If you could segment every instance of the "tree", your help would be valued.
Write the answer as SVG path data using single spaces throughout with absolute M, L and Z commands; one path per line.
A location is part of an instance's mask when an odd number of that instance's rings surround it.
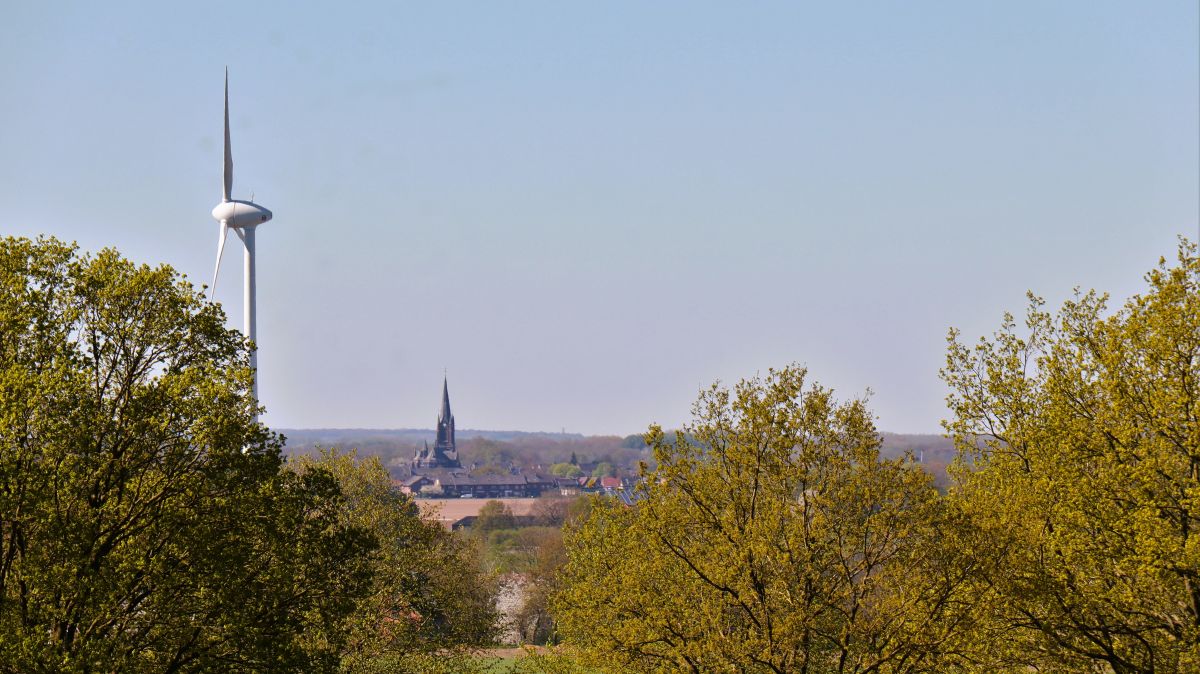
M 511 471 L 506 467 L 490 463 L 474 467 L 470 472 L 471 477 L 496 476 L 506 476 L 511 475 Z
M 496 530 L 511 529 L 516 526 L 516 519 L 510 507 L 501 501 L 495 500 L 488 500 L 480 509 L 472 529 L 475 532 L 486 538 L 487 534 Z
M 480 468 L 491 467 L 498 470 L 497 474 L 508 474 L 508 468 L 514 461 L 514 447 L 509 443 L 478 437 L 464 439 L 459 444 L 460 457 L 465 465 L 475 465 Z
M 355 454 L 322 449 L 316 457 L 303 456 L 291 467 L 303 476 L 320 470 L 333 475 L 345 496 L 340 513 L 343 525 L 368 531 L 381 543 L 371 558 L 373 581 L 370 595 L 358 606 L 347 627 L 349 635 L 343 652 L 342 667 L 346 672 L 376 671 L 385 660 L 393 671 L 405 671 L 436 652 L 445 658 L 449 651 L 459 652 L 467 648 L 490 645 L 498 635 L 498 617 L 495 603 L 496 583 L 482 573 L 476 548 L 467 540 L 454 536 L 437 523 L 423 520 L 413 500 L 393 488 L 388 473 L 376 457 L 360 458 Z
M 550 466 L 550 472 L 553 476 L 568 478 L 577 477 L 582 475 L 582 471 L 578 466 L 571 463 L 557 463 Z
M 647 448 L 644 435 L 640 434 L 626 435 L 622 440 L 622 447 L 630 449 L 642 450 Z
M 566 554 L 560 529 L 547 529 L 539 541 L 524 579 L 522 604 L 514 616 L 514 621 L 521 639 L 525 643 L 544 645 L 555 638 L 555 623 L 549 608 L 550 595 L 557 588 L 558 572 L 566 561 Z
M 340 492 L 329 474 L 317 471 L 303 477 L 281 470 L 280 439 L 255 422 L 247 344 L 238 332 L 224 328 L 225 316 L 169 267 L 135 266 L 110 249 L 89 257 L 56 240 L 0 239 L 0 672 L 126 671 L 327 671 L 335 668 L 343 633 L 336 627 L 368 587 L 370 535 L 338 523 Z
M 572 503 L 571 499 L 544 496 L 535 500 L 530 509 L 530 515 L 539 526 L 561 528 L 567 519 Z
M 491 531 L 487 538 L 486 555 L 489 568 L 499 574 L 528 574 L 537 563 L 539 552 L 551 540 L 562 536 L 558 528 L 538 526 L 530 526 L 511 529 L 500 529 Z
M 543 503 L 554 503 L 554 517 L 542 519 L 545 524 L 557 527 L 540 536 L 522 585 L 523 595 L 521 606 L 512 618 L 523 643 L 542 645 L 558 642 L 557 626 L 551 607 L 551 598 L 560 588 L 560 570 L 567 560 L 562 531 L 563 525 L 576 526 L 588 517 L 593 501 L 590 497 L 581 495 L 571 499 L 539 499 L 534 512 L 540 512 L 538 506 Z M 531 668 L 531 671 L 558 671 L 544 662 L 539 662 L 542 668 Z M 577 671 L 572 667 L 567 667 L 565 671 Z M 555 658 L 555 663 L 563 659 Z
M 1150 288 L 1110 314 L 1104 294 L 1078 292 L 1055 316 L 1044 310 L 1044 301 L 1031 295 L 1023 332 L 1007 314 L 998 333 L 969 349 L 952 330 L 945 378 L 952 391 L 949 401 L 954 418 L 946 424 L 962 452 L 953 497 L 973 518 L 992 544 L 980 549 L 980 555 L 996 572 L 980 582 L 982 592 L 992 592 L 989 641 L 1003 646 L 1025 670 L 1142 672 L 1200 671 L 1200 282 L 1200 265 L 1193 245 L 1182 243 L 1175 267 L 1163 261 L 1145 277 Z
M 696 402 L 693 424 L 669 440 L 658 426 L 647 434 L 658 464 L 641 486 L 643 499 L 630 508 L 608 499 L 596 500 L 587 519 L 566 532 L 566 561 L 550 606 L 566 641 L 581 648 L 599 668 L 616 671 L 917 672 L 950 668 L 954 659 L 963 619 L 957 595 L 964 577 L 935 542 L 955 525 L 953 513 L 944 512 L 930 478 L 908 459 L 880 460 L 880 439 L 863 400 L 837 403 L 828 389 L 805 385 L 806 370 L 794 366 L 740 383 L 733 392 L 715 385 Z
M 601 462 L 592 470 L 592 477 L 596 478 L 609 477 L 615 476 L 616 473 L 615 468 L 610 462 Z

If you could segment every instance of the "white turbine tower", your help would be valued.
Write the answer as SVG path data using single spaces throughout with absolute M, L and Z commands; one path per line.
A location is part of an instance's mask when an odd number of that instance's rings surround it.
M 214 296 L 224 245 L 228 231 L 231 227 L 244 244 L 244 328 L 246 336 L 252 343 L 256 343 L 256 287 L 255 264 L 255 231 L 257 226 L 272 219 L 271 211 L 250 201 L 235 200 L 231 197 L 233 166 L 231 152 L 229 117 L 228 73 L 226 68 L 224 119 L 224 163 L 222 201 L 212 211 L 212 215 L 220 224 L 217 256 L 210 298 Z M 250 364 L 254 372 L 252 393 L 257 401 L 258 395 L 257 354 L 255 347 L 250 354 Z

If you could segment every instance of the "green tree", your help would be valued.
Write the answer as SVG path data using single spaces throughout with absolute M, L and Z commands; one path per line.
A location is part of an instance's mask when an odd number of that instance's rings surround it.
M 532 526 L 513 529 L 500 529 L 491 531 L 487 538 L 486 556 L 490 568 L 498 573 L 514 573 L 527 574 L 535 567 L 540 550 L 550 541 L 561 536 L 560 529 L 551 527 Z
M 516 519 L 510 507 L 501 501 L 495 500 L 488 500 L 480 509 L 471 530 L 485 538 L 492 531 L 515 528 L 516 524 Z
M 550 466 L 550 473 L 558 477 L 570 478 L 582 475 L 582 470 L 576 465 L 572 463 L 557 463 Z
M 238 332 L 224 328 L 225 316 L 169 267 L 135 266 L 110 249 L 90 257 L 57 240 L 0 239 L 0 672 L 326 671 L 335 668 L 343 633 L 336 627 L 368 587 L 370 535 L 338 523 L 339 490 L 328 472 L 301 476 L 281 470 L 280 441 L 255 421 L 247 345 Z
M 538 538 L 522 587 L 523 597 L 521 605 L 513 618 L 522 642 L 543 645 L 555 639 L 555 623 L 550 610 L 550 596 L 558 588 L 558 572 L 567 560 L 561 529 L 546 529 L 544 534 Z
M 591 476 L 596 478 L 609 477 L 615 476 L 616 473 L 615 468 L 610 462 L 600 462 L 593 470 Z
M 990 632 L 979 639 L 1019 664 L 1021 670 L 1148 672 L 1200 671 L 1200 285 L 1200 262 L 1192 245 L 1181 244 L 1174 267 L 1163 261 L 1147 275 L 1148 290 L 1109 313 L 1105 296 L 1093 292 L 1079 293 L 1052 316 L 1032 294 L 1023 329 L 1007 314 L 998 333 L 968 348 L 953 331 L 944 376 L 952 391 L 949 401 L 953 419 L 946 424 L 962 451 L 953 498 L 971 515 L 992 545 L 980 548 L 980 560 L 996 571 L 980 581 L 980 593 L 990 593 Z
M 496 476 L 506 476 L 511 475 L 510 470 L 503 466 L 488 463 L 474 467 L 470 472 L 471 477 Z
M 428 657 L 438 652 L 442 657 L 473 647 L 491 645 L 498 634 L 495 580 L 482 574 L 477 550 L 470 540 L 454 536 L 437 523 L 423 520 L 414 500 L 394 489 L 387 471 L 376 457 L 360 458 L 355 454 L 322 449 L 317 455 L 298 458 L 293 467 L 301 476 L 320 471 L 333 475 L 345 497 L 341 509 L 342 525 L 370 532 L 381 543 L 372 556 L 373 583 L 371 594 L 360 603 L 347 625 L 349 635 L 343 652 L 342 667 L 349 672 L 379 671 L 385 662 L 391 671 L 423 670 Z
M 605 671 L 917 672 L 950 669 L 961 637 L 963 575 L 936 543 L 943 530 L 957 531 L 953 515 L 944 511 L 930 477 L 907 459 L 880 460 L 880 440 L 863 400 L 837 403 L 828 389 L 805 385 L 805 370 L 794 366 L 740 383 L 734 392 L 715 386 L 702 394 L 694 409 L 694 423 L 669 440 L 657 426 L 647 433 L 658 465 L 644 481 L 643 499 L 630 509 L 608 499 L 596 500 L 586 521 L 567 530 L 566 559 L 551 605 L 562 635 Z

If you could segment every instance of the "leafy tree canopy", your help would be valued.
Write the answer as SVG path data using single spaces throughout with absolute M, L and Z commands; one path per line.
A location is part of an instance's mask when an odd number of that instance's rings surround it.
M 582 476 L 582 470 L 576 465 L 572 463 L 557 463 L 550 466 L 550 472 L 553 476 L 568 478 Z
M 513 529 L 516 525 L 515 516 L 510 507 L 502 501 L 496 500 L 488 500 L 480 509 L 471 530 L 485 537 L 492 531 L 504 529 Z
M 615 476 L 616 472 L 615 468 L 610 462 L 600 462 L 593 470 L 591 476 L 596 478 L 609 477 Z
M 997 570 L 978 584 L 990 611 L 990 630 L 980 641 L 1004 645 L 1003 656 L 1020 663 L 1019 671 L 1093 672 L 1107 667 L 1116 672 L 1200 671 L 1200 281 L 1200 263 L 1193 245 L 1184 243 L 1173 266 L 1164 260 L 1145 277 L 1149 288 L 1114 312 L 1107 311 L 1107 297 L 1095 292 L 1078 293 L 1055 314 L 1045 311 L 1043 300 L 1032 295 L 1022 328 L 1007 314 L 997 334 L 968 347 L 952 332 L 944 378 L 951 388 L 952 420 L 946 423 L 962 454 L 954 497 L 992 544 L 979 548 L 979 565 Z
M 454 536 L 437 522 L 424 521 L 412 499 L 393 488 L 388 472 L 375 457 L 360 458 L 355 454 L 323 449 L 316 457 L 302 457 L 291 467 L 302 475 L 325 472 L 333 475 L 345 496 L 340 515 L 342 525 L 369 531 L 380 544 L 371 559 L 373 579 L 370 595 L 360 603 L 347 625 L 348 634 L 341 666 L 348 672 L 375 672 L 385 661 L 396 672 L 425 662 L 436 653 L 446 656 L 473 647 L 490 645 L 497 636 L 499 622 L 495 604 L 496 582 L 482 573 L 477 551 L 470 540 Z
M 827 388 L 805 385 L 806 370 L 794 366 L 740 383 L 733 392 L 715 385 L 696 402 L 693 424 L 669 438 L 656 426 L 648 434 L 658 467 L 645 476 L 643 499 L 630 509 L 608 498 L 595 501 L 588 517 L 567 531 L 565 563 L 550 603 L 561 633 L 603 671 L 741 671 L 820 672 L 929 671 L 953 658 L 961 574 L 946 573 L 934 541 L 952 519 L 941 507 L 930 477 L 906 459 L 880 460 L 880 440 L 863 400 L 838 403 Z
M 337 484 L 326 471 L 302 475 L 280 470 L 279 439 L 255 422 L 247 345 L 238 332 L 226 329 L 220 307 L 210 304 L 170 267 L 136 266 L 111 249 L 89 257 L 56 240 L 0 239 L 0 672 L 124 671 L 321 671 L 335 668 L 342 634 L 336 627 L 367 588 L 366 554 L 374 544 L 367 533 L 339 522 L 341 498 Z

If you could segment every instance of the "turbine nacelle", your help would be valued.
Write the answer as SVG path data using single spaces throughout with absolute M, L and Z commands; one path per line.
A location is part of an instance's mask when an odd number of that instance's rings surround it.
M 249 201 L 231 200 L 218 204 L 212 211 L 212 217 L 219 222 L 223 222 L 227 227 L 240 228 L 258 225 L 269 221 L 273 215 L 271 211 L 259 205 Z

